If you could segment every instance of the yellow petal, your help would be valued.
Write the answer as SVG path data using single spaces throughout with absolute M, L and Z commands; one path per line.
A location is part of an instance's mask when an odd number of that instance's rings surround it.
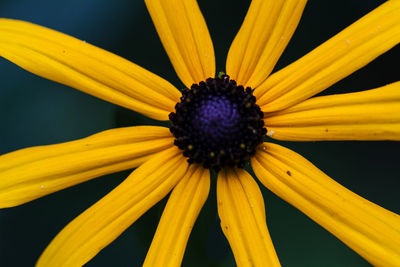
M 188 164 L 178 148 L 173 147 L 158 154 L 146 162 L 133 172 L 128 178 L 112 191 L 75 219 L 62 230 L 48 246 L 39 259 L 37 266 L 82 266 L 92 258 L 102 249 L 119 236 L 122 232 L 139 218 L 144 213 L 168 194 L 168 193 L 186 173 Z
M 155 119 L 167 120 L 169 112 L 174 111 L 174 106 L 179 100 L 180 95 L 179 91 L 166 81 L 152 73 L 118 56 L 72 37 L 37 25 L 22 21 L 7 19 L 0 19 L 0 55 L 27 70 L 37 75 L 72 87 L 110 102 L 136 111 Z
M 0 208 L 15 206 L 99 176 L 137 167 L 157 152 L 173 146 L 173 139 L 168 128 L 151 126 L 140 126 L 116 129 L 105 131 L 80 140 L 53 145 L 33 147 L 20 150 L 0 156 Z
M 257 102 L 264 112 L 272 112 L 281 110 L 298 103 L 322 91 L 350 74 L 366 65 L 380 55 L 399 43 L 400 39 L 400 1 L 395 0 L 386 2 L 362 18 L 315 49 L 295 62 L 270 76 L 267 80 L 256 89 L 255 94 L 258 100 Z
M 306 0 L 295 0 L 291 1 L 275 0 L 253 0 L 250 6 L 244 21 L 239 31 L 232 44 L 228 54 L 226 66 L 227 74 L 239 84 L 254 88 L 264 81 L 271 72 L 294 32 L 302 15 Z
M 181 81 L 189 88 L 193 83 L 197 83 L 215 75 L 215 61 L 214 50 L 210 35 L 206 24 L 196 0 L 145 0 L 147 7 L 160 38 L 174 68 Z
M 273 192 L 297 208 L 334 235 L 375 266 L 398 266 L 400 262 L 400 216 L 389 211 L 361 197 L 340 185 L 322 172 L 311 163 L 296 153 L 279 145 L 268 143 L 263 144 L 251 162 L 254 172 L 262 183 Z
M 237 266 L 280 266 L 280 264 L 267 228 L 264 203 L 263 197 L 257 184 L 254 180 L 245 170 L 241 169 L 232 170 L 230 169 L 223 169 L 219 174 L 217 185 L 218 212 L 221 220 L 221 227 L 231 246 Z
M 181 266 L 181 262 L 184 254 L 188 238 L 199 213 L 207 198 L 210 187 L 210 174 L 208 170 L 198 165 L 191 165 L 187 173 L 173 190 L 163 213 L 143 266 Z
M 317 97 L 312 98 L 282 111 L 271 114 L 267 114 L 264 120 L 270 136 L 280 140 L 303 141 L 328 140 L 400 140 L 400 82 L 396 82 L 379 88 L 361 92 Z

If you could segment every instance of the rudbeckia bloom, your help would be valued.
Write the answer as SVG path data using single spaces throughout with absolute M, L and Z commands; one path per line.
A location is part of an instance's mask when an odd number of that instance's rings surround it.
M 362 92 L 312 97 L 365 65 L 400 42 L 400 0 L 388 1 L 294 63 L 271 75 L 274 66 L 296 28 L 306 1 L 275 1 L 253 0 L 242 26 L 229 51 L 226 66 L 226 74 L 216 75 L 214 52 L 208 30 L 196 0 L 147 0 L 146 4 L 161 40 L 178 75 L 187 88 L 180 92 L 168 82 L 132 63 L 77 39 L 27 22 L 5 19 L 0 20 L 0 55 L 38 75 L 73 87 L 118 105 L 134 110 L 154 119 L 171 121 L 171 127 L 140 126 L 110 130 L 76 141 L 61 144 L 24 149 L 0 156 L 0 207 L 12 207 L 105 174 L 138 167 L 124 182 L 65 227 L 46 249 L 38 261 L 38 266 L 79 266 L 85 264 L 151 207 L 172 191 L 143 265 L 149 266 L 180 265 L 192 226 L 208 195 L 210 184 L 210 170 L 218 170 L 217 186 L 218 210 L 222 229 L 230 244 L 237 264 L 241 266 L 280 265 L 266 226 L 264 202 L 256 181 L 242 168 L 249 160 L 258 179 L 270 190 L 300 210 L 374 265 L 393 266 L 400 264 L 400 217 L 345 189 L 295 152 L 276 144 L 263 142 L 264 135 L 280 140 L 299 141 L 334 140 L 400 140 L 400 82 Z

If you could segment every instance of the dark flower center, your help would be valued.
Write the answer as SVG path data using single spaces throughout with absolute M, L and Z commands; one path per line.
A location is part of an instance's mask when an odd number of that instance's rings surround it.
M 170 130 L 176 138 L 175 145 L 183 150 L 183 155 L 189 158 L 188 163 L 200 163 L 206 168 L 211 168 L 217 170 L 225 166 L 233 166 L 244 167 L 249 158 L 255 154 L 256 147 L 263 142 L 266 131 L 264 127 L 263 116 L 250 87 L 244 88 L 226 75 L 221 75 L 220 77 L 210 78 L 197 84 L 193 84 L 190 89 L 183 89 L 181 100 L 175 107 L 175 112 L 170 113 L 169 117 L 172 123 Z

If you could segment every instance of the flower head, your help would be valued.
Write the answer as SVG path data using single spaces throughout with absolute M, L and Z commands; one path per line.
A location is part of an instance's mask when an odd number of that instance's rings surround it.
M 281 265 L 267 229 L 264 202 L 258 184 L 243 167 L 250 162 L 255 174 L 262 184 L 325 228 L 374 265 L 400 265 L 400 216 L 382 208 L 355 194 L 334 181 L 297 153 L 276 144 L 263 142 L 265 135 L 279 140 L 302 141 L 331 140 L 400 140 L 400 82 L 362 92 L 312 97 L 365 65 L 400 42 L 400 0 L 388 1 L 299 60 L 271 75 L 272 70 L 299 23 L 306 1 L 275 1 L 253 0 L 240 30 L 227 53 L 226 74 L 216 75 L 213 45 L 206 24 L 195 0 L 146 0 L 146 4 L 161 40 L 176 72 L 187 88 L 180 92 L 165 80 L 134 64 L 108 52 L 66 35 L 23 21 L 0 19 L 0 55 L 37 75 L 68 85 L 116 104 L 134 110 L 154 119 L 171 121 L 171 128 L 151 126 L 128 127 L 106 131 L 81 140 L 56 145 L 24 149 L 0 156 L 0 207 L 12 207 L 78 183 L 112 172 L 138 167 L 126 180 L 64 228 L 48 246 L 38 261 L 38 266 L 79 266 L 85 264 L 151 207 L 172 191 L 144 263 L 148 266 L 180 265 L 191 229 L 208 195 L 210 184 L 210 169 L 219 171 L 217 182 L 218 211 L 222 229 L 230 244 L 237 264 L 241 266 Z

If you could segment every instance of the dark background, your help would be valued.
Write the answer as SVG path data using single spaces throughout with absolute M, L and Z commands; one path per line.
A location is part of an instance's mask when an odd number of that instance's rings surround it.
M 67 87 L 35 76 L 0 58 L 0 154 L 31 146 L 57 143 L 81 138 L 100 131 L 120 126 L 154 124 L 152 120 Z M 124 57 L 167 79 L 179 88 L 183 88 L 169 62 L 142 1 L 77 0 L 65 1 L 39 0 L 0 0 L 0 17 L 23 19 L 67 33 Z M 65 225 L 121 182 L 131 171 L 126 171 L 93 180 L 14 208 L 0 210 L 0 266 L 32 266 L 46 246 Z M 337 181 L 362 196 L 392 211 L 400 213 L 400 198 L 399 194 L 400 176 L 398 171 L 400 142 L 322 142 L 294 143 L 286 142 L 283 144 L 300 153 Z M 279 257 L 283 266 L 369 266 L 364 260 L 333 236 L 300 212 L 277 197 L 265 188 L 261 187 L 265 199 L 268 226 Z M 308 52 L 380 4 L 385 1 L 361 0 L 322 1 L 310 0 L 298 28 L 276 68 L 280 69 Z M 220 229 L 216 210 L 215 183 L 213 179 L 210 196 L 198 219 L 190 238 L 182 266 L 234 266 L 234 260 L 228 244 Z M 165 204 L 165 199 L 148 212 L 123 234 L 94 258 L 86 266 L 139 266 L 143 261 Z M 238 0 L 222 1 L 198 0 L 214 42 L 217 59 L 217 70 L 224 70 L 225 59 L 229 46 L 241 24 L 250 1 Z M 324 94 L 365 90 L 399 80 L 400 48 L 394 48 L 367 66 L 325 91 Z

